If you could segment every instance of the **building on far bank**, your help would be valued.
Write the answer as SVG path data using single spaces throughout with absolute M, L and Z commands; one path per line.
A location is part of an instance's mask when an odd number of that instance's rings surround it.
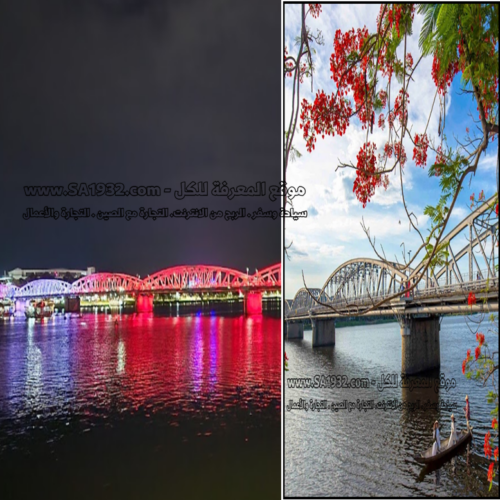
M 89 267 L 85 270 L 80 270 L 60 268 L 46 269 L 25 269 L 17 268 L 8 272 L 8 278 L 13 281 L 28 281 L 39 278 L 52 278 L 61 279 L 67 281 L 73 281 L 80 278 L 80 277 L 95 273 L 95 267 Z

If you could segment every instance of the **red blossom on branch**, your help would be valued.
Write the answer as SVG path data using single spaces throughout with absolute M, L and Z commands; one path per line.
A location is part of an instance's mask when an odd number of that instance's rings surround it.
M 477 348 L 476 346 L 475 353 L 475 360 L 477 360 L 481 354 L 481 349 L 479 345 Z
M 484 334 L 480 333 L 477 333 L 476 335 L 476 339 L 479 343 L 479 346 L 482 346 L 484 344 L 485 338 Z
M 441 69 L 440 62 L 440 58 L 437 52 L 434 55 L 432 70 L 432 77 L 437 88 L 439 94 L 444 95 L 448 87 L 450 86 L 454 76 L 458 73 L 459 69 L 457 61 L 451 62 L 444 72 L 442 76 L 440 76 Z
M 398 119 L 403 126 L 406 126 L 408 119 L 408 112 L 407 110 L 409 102 L 409 94 L 401 88 L 395 100 L 395 114 Z
M 413 66 L 413 59 L 411 54 L 409 52 L 406 57 L 406 64 L 409 69 L 411 69 Z
M 321 4 L 309 4 L 308 3 L 310 12 L 313 18 L 318 18 L 321 12 L 322 12 L 322 8 Z
M 471 306 L 475 304 L 476 304 L 476 297 L 474 293 L 472 292 L 470 292 L 468 296 L 468 305 Z
M 415 146 L 413 150 L 413 159 L 416 165 L 424 167 L 427 162 L 427 151 L 429 144 L 429 142 L 426 134 L 415 134 Z
M 357 176 L 353 185 L 353 191 L 360 202 L 362 202 L 364 209 L 375 192 L 375 188 L 381 185 L 387 188 L 387 176 L 384 176 L 377 174 L 375 150 L 376 152 L 376 144 L 368 142 L 362 146 L 357 156 L 357 168 L 356 172 Z
M 491 458 L 492 452 L 491 446 L 490 445 L 490 441 L 491 435 L 489 431 L 488 432 L 485 436 L 484 443 L 484 451 L 486 457 Z
M 494 462 L 491 462 L 491 463 L 488 470 L 488 481 L 491 483 L 493 480 L 493 474 Z
M 404 167 L 407 158 L 406 155 L 405 151 L 404 146 L 400 145 L 402 144 L 398 142 L 394 145 L 394 154 L 396 159 L 400 161 L 401 167 Z

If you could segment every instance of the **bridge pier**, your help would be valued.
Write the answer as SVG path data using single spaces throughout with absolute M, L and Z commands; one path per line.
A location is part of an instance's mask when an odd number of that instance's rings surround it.
M 251 292 L 246 292 L 244 295 L 244 307 L 245 315 L 257 315 L 262 313 L 262 298 L 263 292 Z
M 16 299 L 15 302 L 15 311 L 18 312 L 24 312 L 26 307 L 27 300 L 25 299 Z
M 319 319 L 311 318 L 312 328 L 312 347 L 316 347 L 331 346 L 335 345 L 335 321 L 332 319 Z
M 153 295 L 151 294 L 138 294 L 136 297 L 136 311 L 139 313 L 146 313 L 153 312 Z
M 286 333 L 286 337 L 288 340 L 297 339 L 303 339 L 304 330 L 304 326 L 302 322 L 287 322 Z
M 71 297 L 65 296 L 64 299 L 64 308 L 65 312 L 80 312 L 80 298 L 78 297 Z
M 440 367 L 440 342 L 439 338 L 440 324 L 440 320 L 439 316 L 432 315 L 426 318 L 410 318 L 404 319 L 401 325 L 402 349 L 402 367 L 401 372 L 406 375 L 413 375 Z

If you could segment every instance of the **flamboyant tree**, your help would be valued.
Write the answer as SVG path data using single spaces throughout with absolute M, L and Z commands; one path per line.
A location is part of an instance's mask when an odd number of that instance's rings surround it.
M 382 4 L 376 21 L 376 31 L 371 34 L 366 27 L 335 31 L 330 62 L 331 88 L 317 90 L 313 100 L 302 99 L 299 110 L 297 105 L 300 85 L 304 78 L 312 75 L 313 63 L 308 43 L 313 41 L 307 28 L 303 9 L 299 56 L 304 47 L 309 62 L 302 66 L 299 59 L 292 61 L 285 51 L 284 77 L 294 79 L 292 113 L 285 135 L 285 174 L 290 156 L 294 151 L 292 143 L 298 116 L 300 129 L 309 152 L 313 152 L 318 139 L 344 135 L 354 123 L 360 124 L 365 133 L 365 140 L 356 156 L 356 162 L 339 163 L 338 168 L 353 168 L 356 174 L 352 191 L 365 208 L 379 188 L 388 188 L 390 172 L 399 172 L 402 201 L 411 225 L 421 238 L 421 245 L 406 264 L 406 270 L 417 259 L 427 262 L 409 289 L 415 288 L 429 268 L 432 276 L 435 266 L 447 264 L 449 255 L 445 244 L 441 242 L 457 198 L 467 177 L 476 173 L 481 155 L 487 150 L 498 134 L 498 4 L 477 4 Z M 430 233 L 424 237 L 409 212 L 404 197 L 403 172 L 407 166 L 409 154 L 418 168 L 428 168 L 428 175 L 440 178 L 441 195 L 435 206 L 427 206 L 423 212 L 430 218 Z M 477 115 L 456 144 L 448 144 L 446 137 L 446 95 L 455 78 L 461 79 L 462 91 L 473 98 L 477 107 Z M 429 77 L 435 83 L 435 95 L 425 129 L 413 130 L 409 120 L 413 74 L 423 58 L 428 56 L 434 59 Z M 419 41 L 421 52 L 416 58 L 407 50 L 407 39 L 411 34 L 416 11 L 424 15 Z M 479 335 L 479 353 L 474 361 L 468 352 L 464 370 L 474 362 L 483 363 L 475 375 L 480 378 L 495 366 L 483 349 L 483 358 L 480 353 L 485 340 Z M 431 137 L 427 131 L 432 113 L 439 113 L 438 137 Z M 385 132 L 384 143 L 377 143 L 371 136 L 376 126 Z M 320 5 L 310 4 L 308 12 L 316 16 L 321 13 Z M 498 212 L 498 196 L 488 209 Z M 490 435 L 484 450 L 491 459 Z M 495 473 L 492 465 L 487 476 L 491 483 Z M 374 250 L 381 259 L 386 260 L 377 251 L 364 227 Z M 386 299 L 373 305 L 372 309 L 380 306 Z M 495 461 L 499 453 L 497 448 L 494 454 Z M 493 429 L 497 429 L 495 415 Z

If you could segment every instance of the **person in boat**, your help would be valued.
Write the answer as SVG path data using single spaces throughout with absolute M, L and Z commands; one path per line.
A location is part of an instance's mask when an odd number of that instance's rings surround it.
M 454 446 L 457 442 L 457 436 L 455 428 L 455 418 L 453 414 L 451 416 L 451 429 L 450 436 L 448 442 L 448 447 L 450 447 Z
M 436 420 L 433 427 L 433 441 L 434 439 L 432 450 L 432 456 L 433 456 L 437 454 L 441 451 L 440 448 L 440 439 L 439 426 L 439 422 Z
M 469 404 L 468 395 L 465 396 L 466 405 L 464 409 L 466 421 L 467 421 L 467 428 L 468 432 L 470 430 L 470 426 L 469 422 L 470 418 L 470 408 Z

